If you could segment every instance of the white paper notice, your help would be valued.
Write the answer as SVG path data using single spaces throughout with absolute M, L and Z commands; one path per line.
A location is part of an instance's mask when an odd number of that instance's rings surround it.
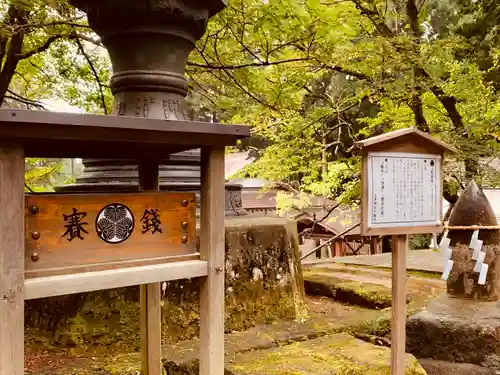
M 474 249 L 475 249 L 476 245 L 476 241 L 478 240 L 479 230 L 475 230 L 472 235 L 471 238 L 469 246 L 469 248 Z
M 445 260 L 451 259 L 452 255 L 452 249 L 448 248 L 444 249 L 442 251 L 443 256 Z
M 445 250 L 449 248 L 451 241 L 451 239 L 446 237 L 442 239 L 440 245 L 440 249 L 444 251 Z
M 488 270 L 488 265 L 486 264 L 482 264 L 482 265 L 478 281 L 478 284 L 483 285 L 485 285 L 486 281 L 487 274 Z
M 487 255 L 483 252 L 480 252 L 477 258 L 476 264 L 474 268 L 474 272 L 480 272 L 481 270 L 482 265 L 484 261 L 485 255 Z
M 447 280 L 452 269 L 454 263 L 452 260 L 448 260 L 445 265 L 445 267 L 444 271 L 442 275 L 442 279 L 446 281 Z
M 483 241 L 481 240 L 476 240 L 472 257 L 473 260 L 477 260 L 481 250 L 483 243 Z
M 368 157 L 368 227 L 380 228 L 389 227 L 437 225 L 441 223 L 441 207 L 442 203 L 441 192 L 441 155 L 435 155 L 382 152 L 369 152 Z
M 444 242 L 445 241 L 449 238 L 447 238 L 448 233 L 448 229 L 446 229 L 443 234 L 441 240 L 439 244 L 439 246 L 442 250 Z M 448 241 L 448 245 L 449 247 L 449 243 Z

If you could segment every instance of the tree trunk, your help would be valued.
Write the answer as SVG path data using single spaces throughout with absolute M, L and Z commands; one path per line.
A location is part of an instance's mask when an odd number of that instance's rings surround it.
M 16 32 L 9 39 L 4 37 L 0 40 L 0 64 L 1 68 L 0 75 L 0 106 L 2 105 L 17 67 L 19 60 L 18 54 L 19 56 L 21 54 L 24 40 L 24 34 L 21 32 Z M 26 10 L 19 8 L 12 2 L 1 26 L 21 26 L 27 23 L 29 12 Z

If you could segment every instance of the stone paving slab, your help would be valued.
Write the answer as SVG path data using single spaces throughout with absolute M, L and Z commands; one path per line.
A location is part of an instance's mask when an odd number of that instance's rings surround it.
M 407 252 L 407 270 L 430 272 L 435 273 L 442 273 L 444 268 L 444 259 L 441 252 L 433 250 L 411 250 Z M 350 256 L 334 258 L 334 262 L 343 264 L 388 268 L 392 267 L 392 253 L 383 253 L 385 254 L 372 255 Z
M 234 356 L 233 363 L 228 366 L 229 373 L 236 375 L 257 375 L 312 374 L 316 375 L 349 374 L 381 375 L 390 373 L 390 348 L 376 346 L 357 339 L 347 334 L 342 333 L 293 344 L 284 347 L 280 347 L 254 352 L 239 353 Z M 426 375 L 425 371 L 412 354 L 407 354 L 406 361 L 405 375 Z
M 284 321 L 274 324 L 256 326 L 246 331 L 229 333 L 225 335 L 225 348 L 227 363 L 232 363 L 234 357 L 237 353 L 264 350 L 294 342 L 299 342 L 316 338 L 338 332 L 355 330 L 363 333 L 367 327 L 371 327 L 370 322 L 375 322 L 381 319 L 385 319 L 387 314 L 381 311 L 343 305 L 339 303 L 311 298 L 308 302 L 312 305 L 310 314 L 304 321 Z M 59 355 L 48 355 L 43 365 L 37 371 L 26 371 L 25 375 L 136 375 L 140 365 L 140 354 L 136 352 L 127 354 L 91 358 L 87 357 L 77 358 L 68 356 L 64 352 Z M 181 342 L 175 345 L 163 345 L 163 355 L 165 366 L 170 370 L 169 374 L 197 374 L 199 347 L 199 339 L 194 339 Z

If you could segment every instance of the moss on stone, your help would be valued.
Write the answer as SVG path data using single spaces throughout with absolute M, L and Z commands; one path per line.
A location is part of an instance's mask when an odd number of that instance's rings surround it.
M 354 325 L 349 328 L 348 332 L 353 333 L 358 333 L 376 336 L 381 337 L 388 336 L 391 331 L 391 317 L 390 310 L 386 311 L 385 310 L 383 315 L 372 318 L 374 319 L 369 319 L 365 320 L 359 324 Z
M 500 373 L 500 312 L 497 301 L 489 302 L 459 299 L 447 294 L 444 294 L 427 305 L 426 309 L 411 317 L 407 322 L 407 349 L 420 358 L 432 358 L 438 360 L 467 363 L 488 367 Z
M 430 271 L 416 270 L 408 270 L 407 273 L 408 274 L 412 276 L 424 278 L 437 279 L 441 279 L 442 273 L 434 272 Z
M 303 275 L 305 288 L 308 294 L 316 295 L 320 295 L 333 298 L 337 301 L 372 308 L 381 309 L 386 308 L 391 306 L 391 290 L 385 286 L 350 280 L 345 280 L 326 274 L 307 271 Z
M 234 363 L 227 366 L 233 375 L 304 375 L 308 374 L 321 375 L 337 374 L 342 375 L 390 375 L 390 349 L 369 344 L 346 334 L 333 335 L 263 351 L 238 354 L 233 359 Z M 416 359 L 408 354 L 405 375 L 427 375 Z

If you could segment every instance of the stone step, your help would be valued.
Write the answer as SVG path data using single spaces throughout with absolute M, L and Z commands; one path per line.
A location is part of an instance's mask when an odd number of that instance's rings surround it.
M 391 274 L 390 270 L 386 270 L 374 268 L 354 266 L 349 266 L 334 264 L 330 264 L 326 265 L 317 265 L 313 267 L 306 268 L 305 272 L 311 271 L 317 273 L 327 273 L 333 275 L 340 274 L 344 277 L 350 277 L 356 279 L 356 276 L 369 277 L 376 280 L 376 282 L 390 287 L 391 279 Z
M 226 368 L 226 374 L 237 375 L 263 375 L 294 374 L 320 375 L 343 374 L 377 375 L 390 374 L 390 348 L 373 345 L 357 339 L 347 334 L 341 333 L 302 342 L 294 343 L 286 346 L 253 352 L 239 353 L 233 356 L 231 363 Z M 405 375 L 426 375 L 425 371 L 411 354 L 407 354 Z
M 445 264 L 444 259 L 440 251 L 430 250 L 409 250 L 407 253 L 407 257 L 406 261 L 408 270 L 415 271 L 442 274 Z M 392 264 L 392 253 L 383 253 L 385 254 L 351 256 L 339 257 L 335 258 L 335 263 L 384 268 L 391 268 Z
M 321 272 L 337 273 L 361 275 L 369 276 L 374 278 L 391 279 L 392 275 L 391 268 L 354 265 L 347 265 L 336 263 L 309 265 L 305 267 L 303 265 L 303 269 L 308 270 L 313 270 Z M 443 283 L 440 281 L 441 273 L 422 271 L 407 270 L 407 276 L 413 279 L 425 279 L 427 283 L 434 283 L 437 285 Z
M 310 295 L 329 297 L 339 302 L 375 309 L 383 309 L 391 306 L 391 295 L 390 280 L 376 279 L 347 274 L 332 275 L 332 273 L 311 271 L 305 271 L 303 275 L 304 279 L 304 285 L 306 293 Z
M 323 285 L 317 285 L 318 282 L 322 282 L 318 276 L 311 280 L 310 275 L 321 275 L 321 279 L 329 279 L 336 284 L 342 284 L 345 290 L 345 284 L 351 290 L 360 284 L 364 285 L 364 289 L 374 290 L 379 293 L 383 293 L 390 289 L 392 284 L 391 280 L 392 276 L 390 269 L 384 269 L 361 266 L 352 266 L 336 264 L 323 264 L 314 266 L 306 267 L 303 272 L 306 276 L 305 285 L 311 294 L 319 294 L 334 298 L 330 287 L 326 287 Z M 415 302 L 419 305 L 425 304 L 427 300 L 434 298 L 446 290 L 446 283 L 434 274 L 418 271 L 411 271 L 407 273 L 407 300 Z M 368 303 L 361 303 L 362 306 L 373 306 L 370 300 Z M 348 302 L 344 299 L 340 299 L 341 301 Z M 313 286 L 311 289 L 311 282 L 313 282 Z M 376 286 L 386 287 L 385 289 Z

